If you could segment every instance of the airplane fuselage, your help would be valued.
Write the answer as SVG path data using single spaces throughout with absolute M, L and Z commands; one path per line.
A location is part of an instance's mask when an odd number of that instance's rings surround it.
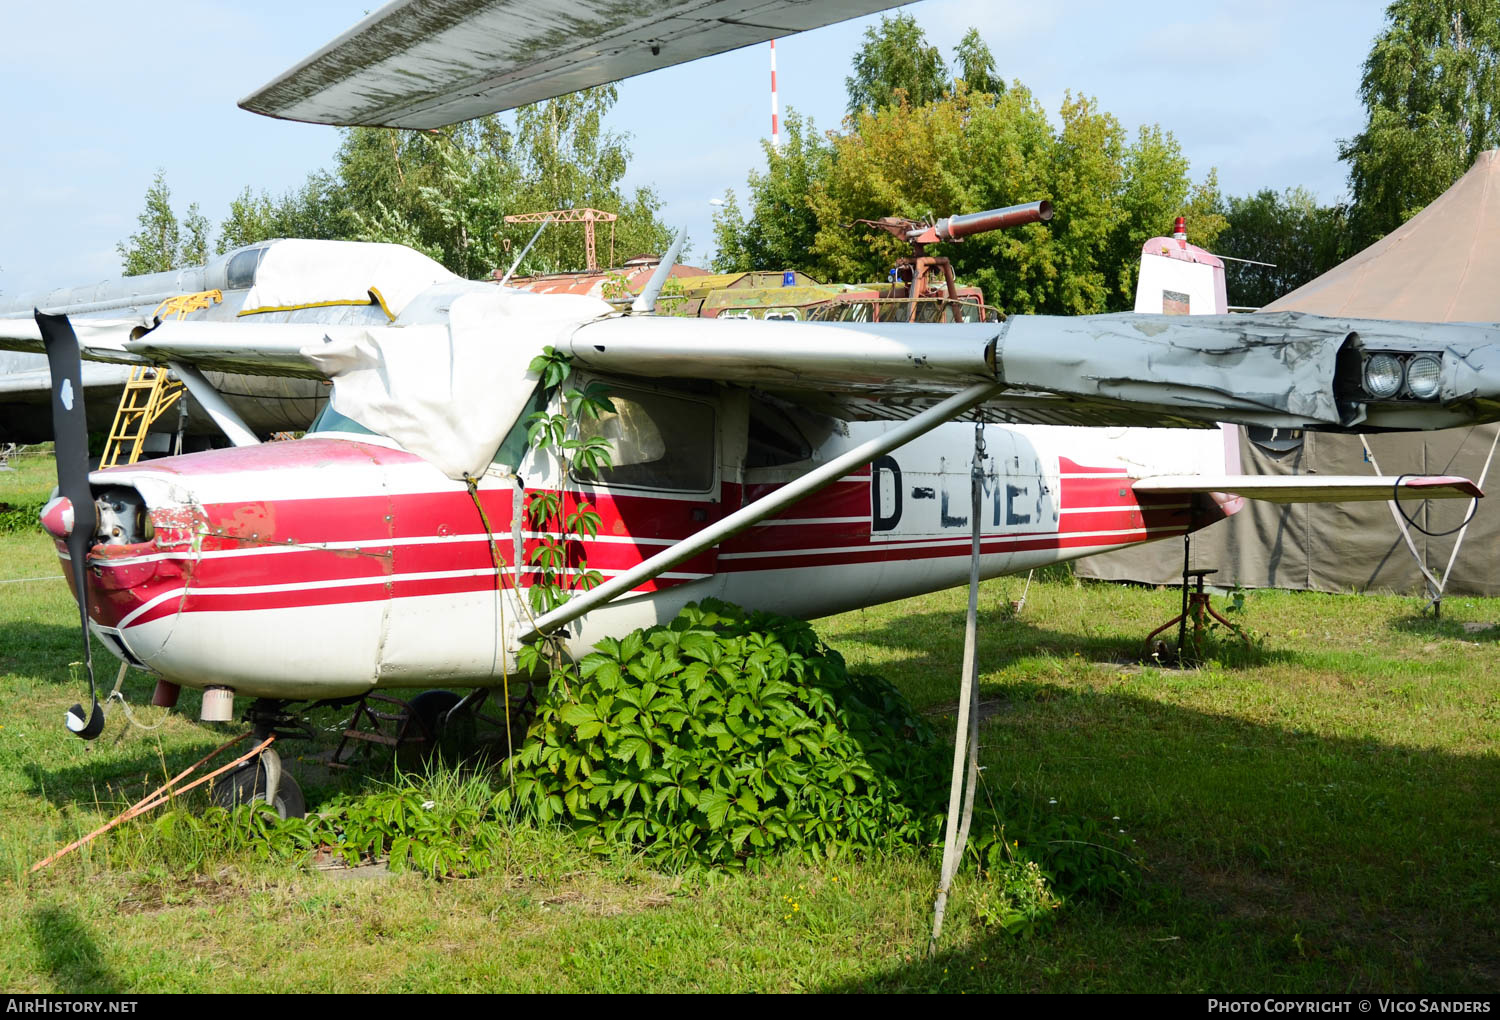
M 552 453 L 531 449 L 493 466 L 477 483 L 483 519 L 466 486 L 382 437 L 324 430 L 294 441 L 195 454 L 93 473 L 94 487 L 144 502 L 152 531 L 94 547 L 89 557 L 92 625 L 117 655 L 184 687 L 226 686 L 243 696 L 293 700 L 354 696 L 376 688 L 491 687 L 515 670 L 516 634 L 532 615 L 525 595 L 539 577 L 530 555 L 548 534 L 529 521 L 523 507 L 538 492 L 563 492 L 566 509 L 586 499 L 601 516 L 597 537 L 569 540 L 570 562 L 612 577 L 890 426 L 780 417 L 767 432 L 766 408 L 741 389 L 649 391 L 636 385 L 615 392 L 623 423 L 613 441 L 617 467 L 586 484 L 567 477 Z M 951 587 L 968 580 L 971 547 L 973 424 L 946 424 L 633 590 L 630 596 L 592 611 L 570 627 L 569 651 L 581 656 L 598 640 L 669 619 L 686 602 L 710 597 L 808 619 Z M 984 426 L 980 573 L 988 578 L 1187 532 L 1224 516 L 1211 498 L 1137 495 L 1132 479 L 1165 471 L 1223 470 L 1225 441 L 1217 430 L 1098 429 Z

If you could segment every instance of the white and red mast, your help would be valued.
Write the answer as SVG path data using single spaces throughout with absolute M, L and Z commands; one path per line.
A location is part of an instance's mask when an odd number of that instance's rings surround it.
M 771 139 L 773 147 L 779 150 L 780 143 L 779 126 L 779 109 L 776 78 L 776 65 L 775 42 L 773 38 L 770 42 L 770 72 L 771 94 Z

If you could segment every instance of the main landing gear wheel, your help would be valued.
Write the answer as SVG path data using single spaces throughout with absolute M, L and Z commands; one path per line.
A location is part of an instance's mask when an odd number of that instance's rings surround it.
M 398 730 L 397 765 L 402 772 L 419 772 L 439 758 L 451 764 L 458 762 L 473 744 L 475 727 L 472 713 L 465 711 L 449 715 L 462 699 L 458 694 L 445 690 L 425 691 L 411 699 L 406 714 Z
M 266 766 L 261 760 L 247 762 L 214 781 L 211 796 L 214 805 L 231 810 L 241 805 L 257 801 L 265 802 L 268 782 Z M 305 817 L 306 813 L 306 802 L 299 785 L 289 772 L 279 768 L 280 773 L 271 805 L 281 819 Z

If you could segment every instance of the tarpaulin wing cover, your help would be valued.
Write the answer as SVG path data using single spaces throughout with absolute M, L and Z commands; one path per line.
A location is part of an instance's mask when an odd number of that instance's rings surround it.
M 429 461 L 453 479 L 482 474 L 535 389 L 538 377 L 526 369 L 531 359 L 546 345 L 560 345 L 580 323 L 610 310 L 605 303 L 582 297 L 530 295 L 477 284 L 458 284 L 450 291 L 437 287 L 420 299 L 433 307 L 410 310 L 425 319 L 442 304 L 449 308 L 448 322 L 347 334 L 329 343 L 305 347 L 302 354 L 334 380 L 332 405 L 341 413 Z
M 457 276 L 426 255 L 400 244 L 288 239 L 269 245 L 256 270 L 254 282 L 246 296 L 240 315 L 299 308 L 347 304 L 380 303 L 391 318 L 399 316 L 413 298 L 434 284 L 459 280 Z
M 1372 246 L 1268 306 L 1264 311 L 1301 311 L 1327 315 L 1446 322 L 1500 323 L 1500 151 L 1483 152 L 1470 171 L 1422 212 Z M 1363 590 L 1421 593 L 1426 585 L 1385 504 L 1311 504 L 1285 507 L 1253 502 L 1226 521 L 1193 536 L 1193 566 L 1218 568 L 1216 583 L 1334 591 Z M 1453 474 L 1479 480 L 1499 425 L 1484 425 L 1421 433 L 1373 435 L 1366 437 L 1381 474 Z M 1240 471 L 1277 476 L 1313 472 L 1331 475 L 1376 474 L 1358 437 L 1307 433 L 1302 438 L 1241 431 L 1239 445 Z M 1500 514 L 1489 500 L 1480 502 L 1446 588 L 1448 594 L 1500 595 Z M 1171 544 L 1122 551 L 1080 561 L 1077 570 L 1083 576 L 1168 583 L 1181 575 L 1181 549 Z M 1432 532 L 1459 526 L 1469 507 L 1464 500 L 1403 506 Z M 1439 576 L 1447 565 L 1457 535 L 1430 537 L 1414 531 L 1411 535 L 1428 569 Z M 1496 462 L 1483 488 L 1492 490 L 1500 468 Z

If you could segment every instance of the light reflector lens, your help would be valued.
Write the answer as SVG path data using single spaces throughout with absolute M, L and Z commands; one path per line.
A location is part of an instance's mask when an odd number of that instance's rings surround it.
M 1439 360 L 1426 354 L 1412 359 L 1406 367 L 1406 382 L 1411 395 L 1417 399 L 1428 400 L 1437 396 L 1439 390 L 1441 368 Z
M 1395 357 L 1388 354 L 1375 354 L 1366 361 L 1364 369 L 1364 385 L 1367 393 L 1374 399 L 1382 400 L 1394 397 L 1401 388 L 1403 377 L 1401 362 Z

